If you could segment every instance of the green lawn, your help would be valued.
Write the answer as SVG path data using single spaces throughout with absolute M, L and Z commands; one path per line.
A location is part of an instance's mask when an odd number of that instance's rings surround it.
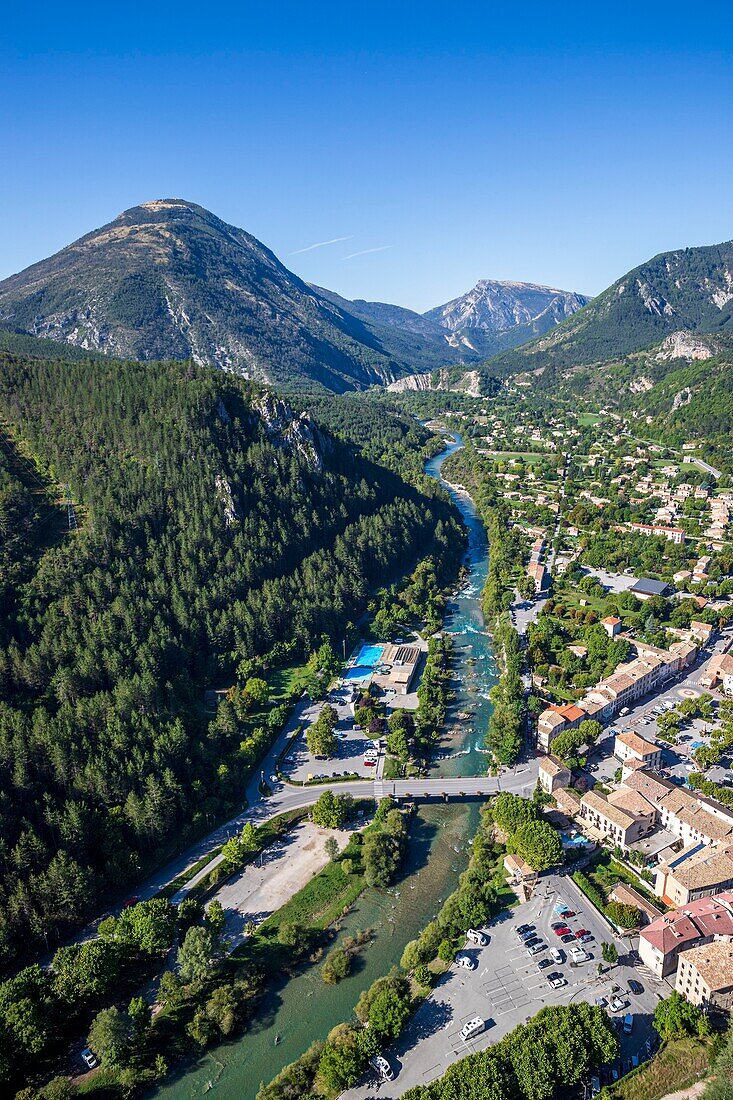
M 688 1087 L 706 1075 L 709 1069 L 710 1039 L 685 1038 L 668 1042 L 652 1060 L 614 1085 L 604 1090 L 602 1095 L 610 1100 L 660 1100 L 668 1094 Z
M 601 422 L 602 418 L 599 414 L 589 412 L 579 413 L 577 419 L 578 425 L 582 427 L 589 426 L 593 426 Z
M 327 864 L 324 869 L 260 926 L 260 932 L 275 931 L 283 924 L 298 924 L 316 928 L 325 929 L 339 917 L 359 896 L 365 885 L 363 875 L 359 873 L 361 845 L 352 838 L 342 856 L 354 859 L 355 871 L 348 876 L 344 873 L 340 859 Z

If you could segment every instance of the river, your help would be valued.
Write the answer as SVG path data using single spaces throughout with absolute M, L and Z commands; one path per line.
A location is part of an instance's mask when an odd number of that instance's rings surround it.
M 374 941 L 360 956 L 352 974 L 336 986 L 326 986 L 315 965 L 266 996 L 255 1024 L 245 1035 L 210 1050 L 192 1066 L 182 1067 L 180 1074 L 155 1093 L 162 1100 L 194 1100 L 211 1091 L 218 1100 L 254 1100 L 261 1082 L 269 1082 L 283 1066 L 296 1059 L 317 1039 L 324 1039 L 333 1026 L 350 1018 L 360 992 L 398 963 L 404 947 L 435 914 L 467 864 L 469 842 L 478 822 L 478 806 L 471 804 L 422 808 L 413 819 L 408 855 L 399 882 L 388 891 L 366 890 L 342 923 L 340 937 L 370 928 Z M 453 635 L 456 648 L 456 700 L 452 706 L 447 730 L 431 773 L 438 775 L 472 775 L 486 772 L 486 757 L 481 751 L 490 708 L 488 692 L 496 680 L 496 668 L 489 638 L 484 631 L 479 596 L 487 576 L 488 550 L 485 530 L 469 497 L 444 484 L 458 506 L 468 531 L 467 578 L 447 609 L 445 628 Z M 427 474 L 441 481 L 441 463 L 462 445 L 459 437 L 425 465 Z

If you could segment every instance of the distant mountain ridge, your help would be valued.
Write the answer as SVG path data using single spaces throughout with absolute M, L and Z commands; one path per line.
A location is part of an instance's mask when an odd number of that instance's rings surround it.
M 496 350 L 515 346 L 543 334 L 584 307 L 591 300 L 584 295 L 529 283 L 485 279 L 479 281 L 471 291 L 443 305 L 430 310 L 423 316 L 434 321 L 448 333 L 447 339 L 451 346 L 467 348 L 474 352 L 488 353 L 491 346 Z
M 683 249 L 659 254 L 621 277 L 581 310 L 544 335 L 522 347 L 497 356 L 484 366 L 484 370 L 505 375 L 550 368 L 556 371 L 609 362 L 640 351 L 679 331 L 716 334 L 733 331 L 733 240 L 721 244 Z
M 160 199 L 130 208 L 103 227 L 89 233 L 52 256 L 0 282 L 0 328 L 62 342 L 93 353 L 140 360 L 185 359 L 234 371 L 252 379 L 292 388 L 323 388 L 337 392 L 388 384 L 405 375 L 453 364 L 473 363 L 547 329 L 584 298 L 527 284 L 482 281 L 470 294 L 422 315 L 398 306 L 363 301 L 349 302 L 336 294 L 307 284 L 287 269 L 269 249 L 249 233 L 226 223 L 199 205 L 180 199 Z

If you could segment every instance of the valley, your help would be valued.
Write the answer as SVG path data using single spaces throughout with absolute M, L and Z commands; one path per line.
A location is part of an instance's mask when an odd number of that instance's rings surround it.
M 338 372 L 302 360 L 284 375 L 172 347 L 173 362 L 153 361 L 165 345 L 101 344 L 91 329 L 32 326 L 53 339 L 7 330 L 0 341 L 5 544 L 0 692 L 2 966 L 0 1064 L 13 1083 L 68 1075 L 88 1094 L 156 1089 L 173 1100 L 213 1090 L 258 1100 L 369 1094 L 385 1063 L 396 1076 L 383 1095 L 443 1097 L 477 1060 L 524 1099 L 538 1070 L 517 1062 L 524 1028 L 542 1027 L 548 1053 L 564 1027 L 578 1028 L 574 1067 L 558 1073 L 553 1088 L 609 1086 L 652 1054 L 663 1027 L 661 1005 L 676 1003 L 675 976 L 651 968 L 645 942 L 675 900 L 663 891 L 696 817 L 715 861 L 728 858 L 730 714 L 726 688 L 733 616 L 733 554 L 727 397 L 709 415 L 706 397 L 727 387 L 729 340 L 704 304 L 689 327 L 648 346 L 648 328 L 615 345 L 615 315 L 604 321 L 607 361 L 584 363 L 579 334 L 600 323 L 592 303 L 535 285 L 483 281 L 466 297 L 423 315 L 306 288 L 307 310 L 324 308 L 343 336 L 355 317 L 366 344 L 403 349 L 402 361 L 343 357 Z M 256 240 L 179 201 L 136 208 L 113 223 L 133 270 L 152 242 L 148 229 L 181 218 L 188 256 L 240 264 L 245 245 L 291 295 L 290 274 Z M 554 985 L 547 986 L 543 939 L 529 955 L 502 940 L 524 915 L 547 925 L 556 898 L 569 898 L 592 933 L 582 964 L 564 953 Z M 483 929 L 482 980 L 475 988 L 460 977 L 467 928 Z M 59 276 L 95 263 L 76 245 L 52 265 Z M 464 1051 L 452 1033 L 478 1011 L 484 1026 Z M 686 264 L 709 263 L 713 282 L 728 263 L 723 246 Z M 500 342 L 537 334 L 535 340 L 483 362 Z M 443 358 L 442 345 L 467 351 L 468 362 Z M 31 1042 L 17 1006 L 34 1018 Z M 377 655 L 365 676 L 357 654 Z M 547 348 L 572 344 L 570 361 Z M 536 1017 L 511 1014 L 526 1001 Z

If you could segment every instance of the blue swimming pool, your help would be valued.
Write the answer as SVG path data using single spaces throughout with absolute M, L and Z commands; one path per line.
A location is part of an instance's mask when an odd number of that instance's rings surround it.
M 355 662 L 355 667 L 373 669 L 380 663 L 385 649 L 385 645 L 363 645 L 360 650 Z
M 346 670 L 343 676 L 344 682 L 359 683 L 365 683 L 370 680 L 373 674 L 373 669 L 359 666 L 355 666 Z

